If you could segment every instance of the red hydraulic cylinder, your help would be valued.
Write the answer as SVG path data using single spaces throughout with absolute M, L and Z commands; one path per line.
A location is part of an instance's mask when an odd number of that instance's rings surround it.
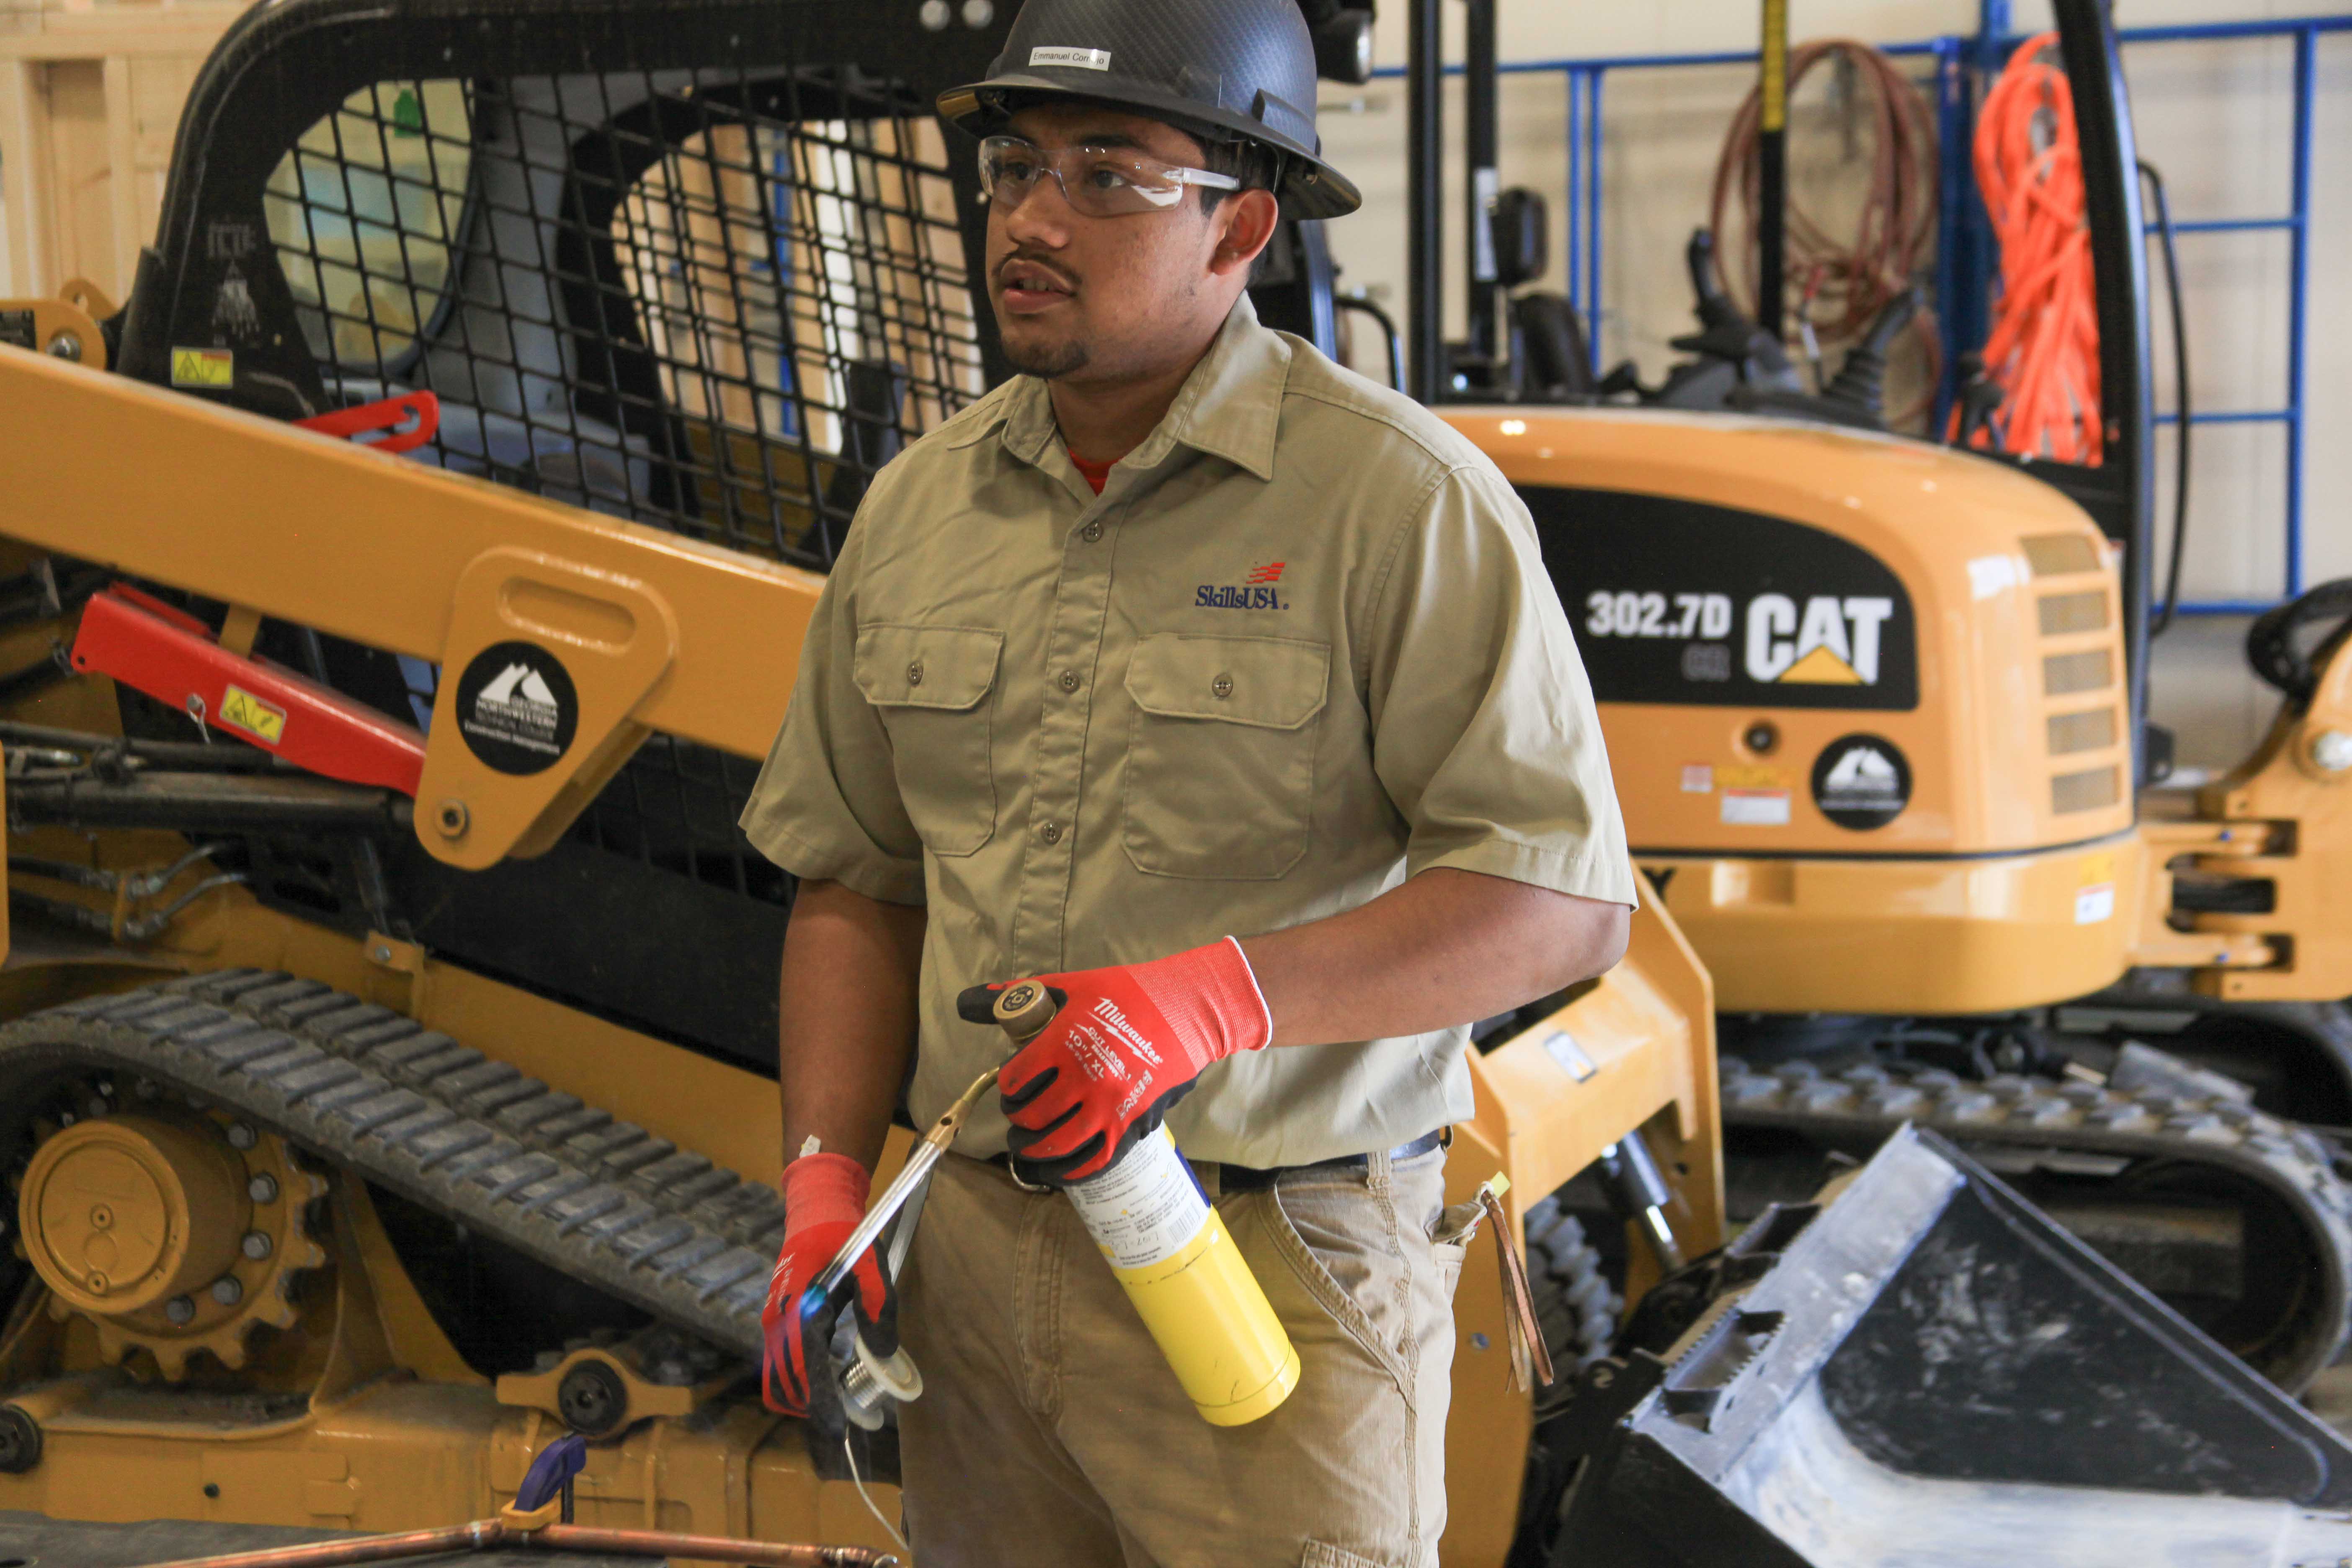
M 217 729 L 321 776 L 415 795 L 424 762 L 425 738 L 420 731 L 271 661 L 241 656 L 219 646 L 203 622 L 125 584 L 117 584 L 89 600 L 70 657 L 75 669 L 103 674 L 188 714 L 207 731 Z

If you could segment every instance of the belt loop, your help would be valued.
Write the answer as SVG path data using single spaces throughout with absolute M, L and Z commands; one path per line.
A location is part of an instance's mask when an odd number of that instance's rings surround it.
M 1391 1191 L 1392 1164 L 1391 1152 L 1387 1150 L 1377 1150 L 1365 1155 L 1367 1186 L 1373 1194 L 1385 1194 Z
M 1223 1196 L 1223 1167 L 1219 1162 L 1192 1162 L 1192 1168 L 1203 1189 L 1208 1200 L 1213 1205 Z

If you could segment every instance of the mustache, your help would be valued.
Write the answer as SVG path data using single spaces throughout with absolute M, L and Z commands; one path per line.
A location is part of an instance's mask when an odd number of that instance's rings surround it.
M 1016 250 L 999 260 L 993 269 L 992 279 L 1000 289 L 1003 287 L 1004 272 L 1013 263 L 1025 263 L 1043 270 L 1068 289 L 1075 291 L 1078 281 L 1064 268 L 1045 256 L 1024 250 Z

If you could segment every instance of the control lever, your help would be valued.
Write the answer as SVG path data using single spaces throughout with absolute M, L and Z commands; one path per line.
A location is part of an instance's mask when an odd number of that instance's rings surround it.
M 1641 1225 L 1663 1271 L 1669 1274 L 1681 1268 L 1686 1259 L 1663 1210 L 1673 1196 L 1638 1128 L 1629 1131 L 1601 1152 L 1601 1162 L 1612 1205 L 1622 1215 Z

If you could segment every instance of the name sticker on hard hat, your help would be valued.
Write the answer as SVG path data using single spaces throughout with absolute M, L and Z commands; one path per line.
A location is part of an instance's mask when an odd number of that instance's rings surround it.
M 1083 68 L 1108 71 L 1111 64 L 1111 52 L 1104 49 L 1061 47 L 1040 47 L 1033 48 L 1029 61 L 1032 67 L 1045 66 Z
M 537 774 L 558 763 L 568 750 L 575 733 L 579 707 L 575 686 L 561 662 L 549 651 L 530 642 L 511 641 L 493 645 L 473 658 L 459 679 L 455 697 L 458 728 L 470 752 L 488 768 L 511 775 Z

